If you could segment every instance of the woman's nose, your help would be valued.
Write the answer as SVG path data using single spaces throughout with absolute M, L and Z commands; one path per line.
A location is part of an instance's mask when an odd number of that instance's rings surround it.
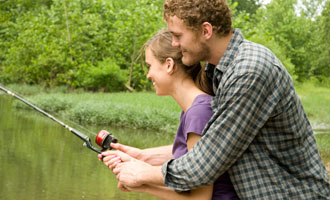
M 148 73 L 146 76 L 147 79 L 151 79 L 151 76 L 149 72 Z
M 172 46 L 175 47 L 179 47 L 179 43 L 173 36 L 172 41 Z

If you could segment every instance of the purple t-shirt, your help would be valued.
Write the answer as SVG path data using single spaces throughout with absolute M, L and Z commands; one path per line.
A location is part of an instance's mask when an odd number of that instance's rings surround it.
M 187 139 L 188 133 L 193 133 L 197 134 L 202 135 L 202 131 L 213 114 L 211 107 L 211 100 L 212 96 L 208 95 L 198 95 L 195 99 L 191 107 L 185 112 L 181 112 L 180 122 L 174 142 L 173 146 L 172 153 L 175 159 L 180 157 L 188 152 L 187 145 Z M 215 181 L 213 189 L 212 200 L 228 200 L 239 199 L 234 189 L 233 185 L 227 172 L 222 175 Z

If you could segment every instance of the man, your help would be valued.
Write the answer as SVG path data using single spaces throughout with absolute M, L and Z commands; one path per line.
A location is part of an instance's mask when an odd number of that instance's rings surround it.
M 186 155 L 178 159 L 172 159 L 161 167 L 155 167 L 139 161 L 124 162 L 113 170 L 117 175 L 121 187 L 137 187 L 143 184 L 164 184 L 178 191 L 187 191 L 193 188 L 213 183 L 221 175 L 227 171 L 238 195 L 242 199 L 330 199 L 330 186 L 327 172 L 318 152 L 312 129 L 297 95 L 294 89 L 292 79 L 281 63 L 270 50 L 260 45 L 248 41 L 244 39 L 239 29 L 232 30 L 230 10 L 224 0 L 167 0 L 164 5 L 164 17 L 173 36 L 173 46 L 179 46 L 183 54 L 182 62 L 187 66 L 202 61 L 207 61 L 206 71 L 213 82 L 215 97 L 212 102 L 212 108 L 215 113 L 203 131 L 204 135 Z

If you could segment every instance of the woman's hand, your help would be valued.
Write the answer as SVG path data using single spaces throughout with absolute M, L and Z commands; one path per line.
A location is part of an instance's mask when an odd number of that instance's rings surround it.
M 102 152 L 102 153 L 98 155 L 98 156 L 101 161 L 103 157 L 103 161 L 104 165 L 105 165 L 111 169 L 113 173 L 117 175 L 118 173 L 119 172 L 115 173 L 114 170 L 118 165 L 119 163 L 126 162 L 133 160 L 136 160 L 127 154 L 117 150 L 118 151 L 113 150 L 109 150 L 109 151 Z

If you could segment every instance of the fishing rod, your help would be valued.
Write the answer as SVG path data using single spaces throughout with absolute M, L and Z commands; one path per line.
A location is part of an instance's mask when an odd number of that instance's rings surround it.
M 39 112 L 58 123 L 67 129 L 82 140 L 85 141 L 83 145 L 95 152 L 100 153 L 108 149 L 112 149 L 111 147 L 111 143 L 117 143 L 118 141 L 113 135 L 108 132 L 104 130 L 100 131 L 97 135 L 95 140 L 96 144 L 97 144 L 102 147 L 102 151 L 93 146 L 91 141 L 89 137 L 80 132 L 73 128 L 67 125 L 53 116 L 46 112 L 41 109 L 40 108 L 25 100 L 11 91 L 7 89 L 0 85 L 0 89 L 10 95 L 26 104 L 34 109 Z

